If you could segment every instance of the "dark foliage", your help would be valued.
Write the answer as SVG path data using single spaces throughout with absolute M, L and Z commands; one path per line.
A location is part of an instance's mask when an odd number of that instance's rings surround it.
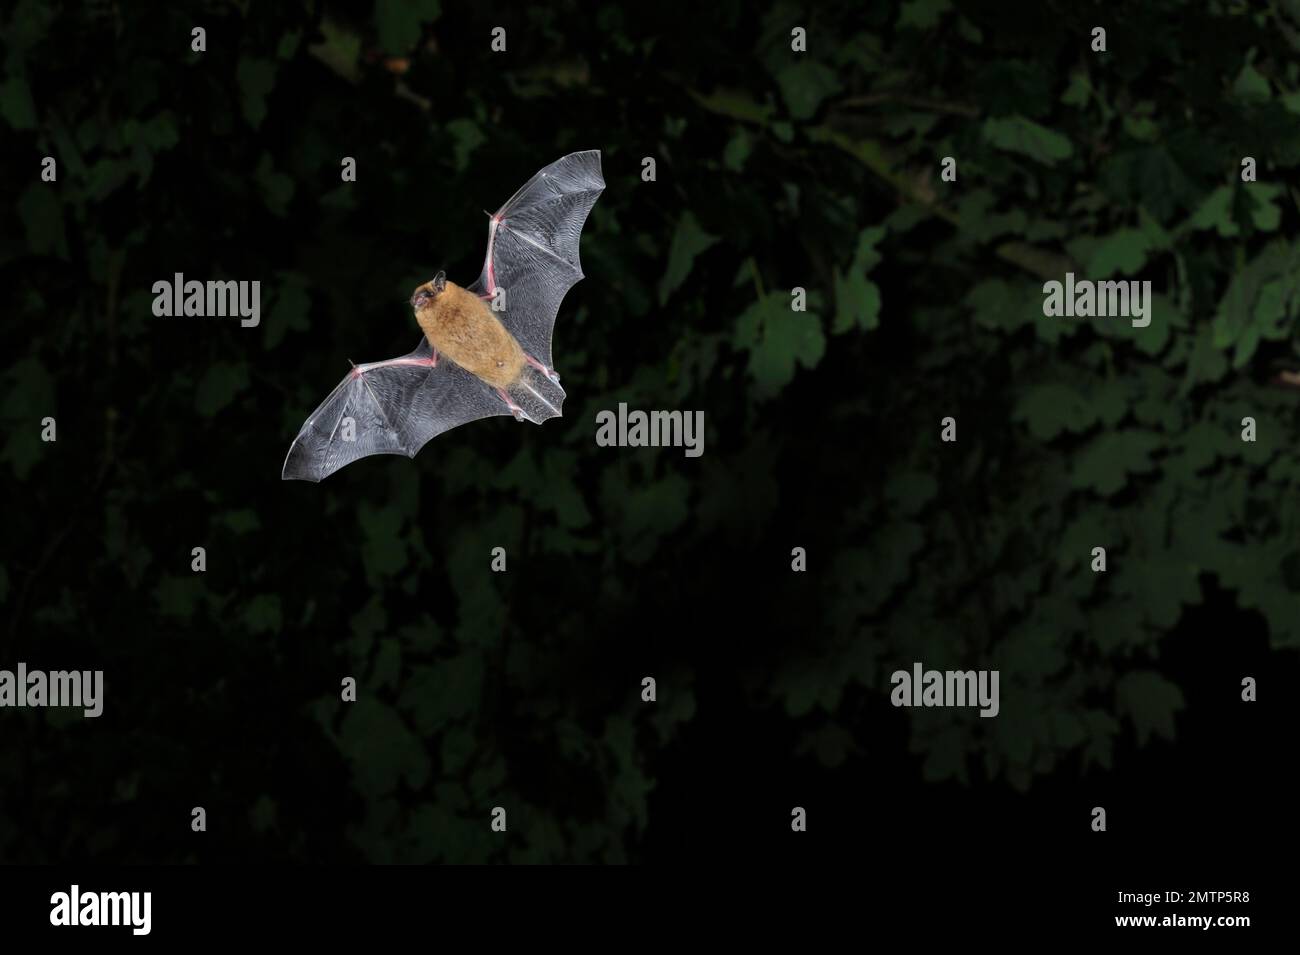
M 1276 377 L 1299 363 L 1300 12 L 1294 3 L 1007 4 L 722 4 L 530 5 L 489 13 L 482 4 L 379 0 L 371 12 L 311 4 L 67 5 L 24 0 L 3 11 L 0 158 L 9 195 L 0 235 L 3 317 L 0 465 L 6 490 L 0 667 L 103 668 L 107 698 L 101 719 L 31 709 L 0 712 L 0 860 L 631 861 L 656 854 L 655 828 L 702 810 L 691 785 L 727 747 L 820 781 L 860 780 L 887 757 L 900 786 L 926 779 L 1014 800 L 1127 767 L 1194 718 L 1168 649 L 1213 603 L 1222 641 L 1196 668 L 1226 709 L 1245 674 L 1264 679 L 1300 639 L 1300 462 L 1296 395 Z M 490 210 L 544 163 L 585 147 L 602 149 L 607 186 L 582 240 L 586 279 L 569 294 L 556 325 L 555 360 L 569 393 L 565 417 L 538 428 L 495 417 L 442 436 L 415 458 L 367 458 L 317 486 L 279 481 L 280 462 L 299 424 L 348 366 L 408 352 L 417 333 L 405 298 L 441 267 L 462 284 L 478 274 Z M 912 664 L 1001 670 L 1002 714 L 888 708 L 889 672 Z M 1071 270 L 1091 278 L 1149 278 L 1156 293 L 1152 323 L 1044 318 L 1042 284 Z M 706 453 L 596 447 L 593 416 L 621 401 L 638 408 L 705 410 Z M 153 317 L 151 284 L 174 275 L 262 282 L 262 323 Z M 778 770 L 718 799 L 770 801 L 778 829 L 801 791 Z M 199 804 L 220 838 L 196 840 L 187 823 Z M 487 828 L 496 805 L 510 810 L 509 840 Z M 658 703 L 639 700 L 644 675 L 658 679 Z M 1089 49 L 1096 24 L 1108 27 L 1108 53 Z M 791 52 L 792 27 L 808 29 L 808 53 Z M 340 702 L 343 677 L 357 677 L 359 701 Z M 507 548 L 508 572 L 489 572 L 494 546 Z M 952 415 L 959 440 L 940 443 L 940 419 Z M 794 546 L 807 548 L 808 572 L 790 572 Z M 958 182 L 939 180 L 944 156 L 957 159 Z M 1093 547 L 1107 548 L 1108 572 L 1090 570 Z M 1240 181 L 1245 156 L 1258 161 L 1258 183 Z M 191 572 L 193 547 L 207 548 L 207 572 Z M 194 26 L 207 29 L 207 52 L 190 51 Z M 57 442 L 41 442 L 43 417 L 57 419 Z M 44 156 L 57 160 L 57 182 L 40 181 Z M 356 159 L 357 182 L 341 182 L 342 158 Z M 1257 420 L 1258 441 L 1240 440 L 1244 416 Z M 490 50 L 494 26 L 506 28 L 507 52 Z M 792 288 L 806 289 L 808 311 L 791 311 Z

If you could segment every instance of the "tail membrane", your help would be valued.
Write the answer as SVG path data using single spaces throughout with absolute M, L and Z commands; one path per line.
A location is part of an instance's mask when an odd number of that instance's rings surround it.
M 526 418 L 538 424 L 550 418 L 562 416 L 562 405 L 566 395 L 558 383 L 553 381 L 539 370 L 530 365 L 526 365 L 514 383 L 506 389 L 511 398 L 523 411 Z

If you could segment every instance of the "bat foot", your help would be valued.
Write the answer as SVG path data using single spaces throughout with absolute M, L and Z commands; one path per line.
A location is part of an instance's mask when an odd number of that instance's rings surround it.
M 503 388 L 497 388 L 497 393 L 506 404 L 516 421 L 522 421 L 524 417 L 524 412 L 522 408 L 512 400 Z
M 555 370 L 548 367 L 530 355 L 525 352 L 524 357 L 528 363 L 540 371 L 549 379 L 554 383 L 558 384 L 560 380 L 560 376 Z

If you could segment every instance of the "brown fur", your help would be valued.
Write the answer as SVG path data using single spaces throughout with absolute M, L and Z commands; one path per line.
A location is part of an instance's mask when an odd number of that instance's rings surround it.
M 512 335 L 507 331 L 486 302 L 467 290 L 447 281 L 442 293 L 436 293 L 431 282 L 418 288 L 434 296 L 430 302 L 416 312 L 416 320 L 436 351 L 495 387 L 507 388 L 517 379 L 525 364 L 523 351 Z

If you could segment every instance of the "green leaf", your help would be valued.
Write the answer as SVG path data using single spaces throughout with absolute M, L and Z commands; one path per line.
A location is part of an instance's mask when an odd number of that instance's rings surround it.
M 846 274 L 836 268 L 833 276 L 836 305 L 836 310 L 832 323 L 832 333 L 839 334 L 855 327 L 866 331 L 878 326 L 881 303 L 881 295 L 878 286 L 866 276 L 882 258 L 876 247 L 887 233 L 887 227 L 881 225 L 865 229 L 860 233 L 853 258 Z
M 882 257 L 877 247 L 887 233 L 888 229 L 884 224 L 863 229 L 859 235 L 851 267 L 854 271 L 869 272 L 880 262 Z
M 784 701 L 786 712 L 792 717 L 801 717 L 807 715 L 816 706 L 820 693 L 820 687 L 815 676 L 806 667 L 800 670 L 788 668 L 775 679 L 773 688 Z
M 475 650 L 466 650 L 453 656 L 440 660 L 436 666 L 417 668 L 404 690 L 401 699 L 402 708 L 411 713 L 417 727 L 425 734 L 444 728 L 454 720 L 459 720 L 474 713 L 481 702 L 485 675 L 484 661 L 481 653 Z
M 243 622 L 248 631 L 255 634 L 276 633 L 281 629 L 282 622 L 280 598 L 273 594 L 258 594 L 248 603 L 243 615 Z
M 837 334 L 856 328 L 863 330 L 870 330 L 878 327 L 881 302 L 879 287 L 863 273 L 855 270 L 843 276 L 837 268 L 834 274 L 836 309 L 831 331 Z
M 27 58 L 27 54 L 48 36 L 49 29 L 55 20 L 59 11 L 54 7 L 39 0 L 20 0 L 15 4 L 9 5 L 12 10 L 12 17 L 5 27 L 6 58 L 11 69 L 21 66 Z
M 440 0 L 375 0 L 374 16 L 380 48 L 390 55 L 399 55 L 409 53 L 419 40 L 423 25 L 438 18 L 440 11 Z
M 177 144 L 179 140 L 175 116 L 170 110 L 164 110 L 142 122 L 135 119 L 129 119 L 123 124 L 121 133 L 123 144 L 134 147 L 140 146 L 152 151 L 163 151 Z
M 746 161 L 752 150 L 753 141 L 746 129 L 740 128 L 732 135 L 723 151 L 723 162 L 725 167 L 732 172 L 739 172 L 743 170 Z
M 267 328 L 263 343 L 265 349 L 273 348 L 284 339 L 289 330 L 305 331 L 311 327 L 308 319 L 311 303 L 305 277 L 295 273 L 278 273 L 279 287 L 269 305 L 266 321 Z
M 256 512 L 248 508 L 226 511 L 219 516 L 218 520 L 235 534 L 240 535 L 250 533 L 261 528 L 261 523 Z
M 468 169 L 471 157 L 476 150 L 487 141 L 487 137 L 478 123 L 468 118 L 461 118 L 448 122 L 445 128 L 451 139 L 456 172 L 463 172 Z
M 697 256 L 719 241 L 719 237 L 706 232 L 700 225 L 692 212 L 688 210 L 679 219 L 672 241 L 669 252 L 667 269 L 659 284 L 659 301 L 662 306 L 689 274 Z
M 981 327 L 1010 332 L 1028 325 L 1040 326 L 1043 322 L 1042 295 L 1038 288 L 1031 290 L 1000 279 L 986 279 L 973 286 L 963 303 L 972 309 L 974 322 Z
M 1252 183 L 1247 187 L 1247 193 L 1253 204 L 1251 215 L 1254 226 L 1261 231 L 1274 231 L 1281 225 L 1282 210 L 1278 203 L 1286 195 L 1282 186 L 1269 183 Z
M 67 258 L 68 250 L 61 205 L 57 193 L 57 184 L 36 182 L 29 185 L 23 192 L 17 203 L 18 212 L 25 229 L 29 248 L 35 255 L 53 255 L 63 258 Z
M 932 474 L 916 471 L 903 471 L 893 476 L 885 486 L 885 494 L 898 514 L 905 517 L 915 517 L 925 506 L 938 495 L 939 483 Z
M 1014 209 L 1002 213 L 994 212 L 995 196 L 992 191 L 985 189 L 974 189 L 962 196 L 957 203 L 956 211 L 963 233 L 978 242 L 986 242 L 1010 233 L 1023 236 L 1028 226 L 1028 218 L 1022 209 Z
M 18 360 L 5 371 L 3 378 L 3 395 L 0 399 L 0 416 L 5 426 L 5 441 L 0 460 L 7 462 L 19 479 L 25 479 L 40 458 L 55 447 L 42 441 L 40 437 L 42 417 L 57 416 L 54 378 L 41 361 L 31 354 Z
M 1115 736 L 1120 728 L 1118 722 L 1107 712 L 1100 710 L 1088 710 L 1083 715 L 1083 722 L 1085 726 L 1085 746 L 1084 757 L 1085 766 L 1095 763 L 1106 769 L 1111 768 L 1114 740 Z
M 1270 87 L 1267 79 L 1251 64 L 1247 63 L 1242 69 L 1234 82 L 1232 89 L 1234 94 L 1241 99 L 1252 100 L 1268 99 L 1271 95 Z
M 154 591 L 154 597 L 162 616 L 184 620 L 191 619 L 199 603 L 203 600 L 205 589 L 200 574 L 189 573 L 184 576 L 167 575 L 160 580 Z
M 198 385 L 195 396 L 195 408 L 201 416 L 210 418 L 229 405 L 239 393 L 247 389 L 250 383 L 247 365 L 243 363 L 216 362 L 208 368 Z
M 840 726 L 828 723 L 814 732 L 810 741 L 810 747 L 824 766 L 834 768 L 843 764 L 847 756 L 858 751 L 855 737 Z
M 735 89 L 719 88 L 705 96 L 691 90 L 690 95 L 703 108 L 711 112 L 734 119 L 764 125 L 768 122 L 772 113 L 772 106 L 767 103 L 757 103 L 749 93 Z
M 688 503 L 691 496 L 691 484 L 679 474 L 672 474 L 646 485 L 628 487 L 624 476 L 611 469 L 603 477 L 601 489 L 602 502 L 607 513 L 614 515 L 618 533 L 619 547 L 626 559 L 635 564 L 643 563 L 652 558 L 661 539 L 684 524 L 689 514 Z
M 319 31 L 323 38 L 321 42 L 313 44 L 309 47 L 309 52 L 339 76 L 352 83 L 357 83 L 360 79 L 359 59 L 361 54 L 362 42 L 361 38 L 348 28 L 327 17 L 321 23 Z
M 386 688 L 396 688 L 402 673 L 402 654 L 401 643 L 398 639 L 389 637 L 381 640 L 366 684 L 371 691 L 378 691 Z
M 403 510 L 394 504 L 377 507 L 363 501 L 359 506 L 358 515 L 363 534 L 361 553 L 367 580 L 374 584 L 380 583 L 382 579 L 396 574 L 406 566 L 408 561 L 407 549 L 401 537 L 401 531 L 405 520 Z
M 1012 411 L 1012 420 L 1025 422 L 1032 436 L 1039 441 L 1048 441 L 1065 432 L 1083 433 L 1097 422 L 1097 411 L 1089 400 L 1070 385 L 1062 382 L 1051 382 L 1030 387 L 1017 402 Z
M 263 153 L 254 174 L 254 180 L 258 184 L 264 201 L 272 214 L 282 217 L 287 213 L 287 206 L 295 191 L 295 186 L 291 177 L 275 171 L 273 159 L 269 153 Z
M 1099 183 L 1106 192 L 1126 202 L 1144 207 L 1160 220 L 1167 220 L 1180 210 L 1191 208 L 1202 199 L 1201 172 L 1197 166 L 1197 160 L 1206 147 L 1189 135 L 1167 137 L 1166 141 L 1119 150 L 1101 162 Z
M 1183 330 L 1188 326 L 1187 316 L 1177 309 L 1166 295 L 1152 293 L 1149 314 L 1150 324 L 1143 328 L 1133 327 L 1130 322 L 1114 323 L 1104 327 L 1108 336 L 1131 340 L 1139 352 L 1152 356 L 1161 354 L 1175 330 Z
M 1092 93 L 1092 86 L 1086 70 L 1075 70 L 1071 71 L 1069 83 L 1059 102 L 1069 106 L 1082 107 L 1086 105 Z
M 35 128 L 37 120 L 35 107 L 28 85 L 22 76 L 12 75 L 0 85 L 0 114 L 13 129 L 23 131 Z
M 93 163 L 87 172 L 86 195 L 94 201 L 102 201 L 128 181 L 135 167 L 132 163 L 126 160 L 113 158 L 103 158 Z
M 1150 241 L 1147 232 L 1133 228 L 1124 228 L 1102 238 L 1093 251 L 1088 266 L 1088 278 L 1095 280 L 1104 279 L 1116 274 L 1132 275 L 1141 271 L 1150 250 Z
M 1262 340 L 1280 340 L 1289 334 L 1291 320 L 1300 306 L 1294 275 L 1300 268 L 1300 243 L 1292 244 L 1281 238 L 1271 241 L 1250 263 L 1236 269 L 1220 303 L 1213 324 L 1213 343 L 1217 348 L 1234 348 L 1233 367 L 1244 367 Z
M 1201 383 L 1219 381 L 1228 370 L 1228 359 L 1220 348 L 1214 344 L 1214 331 L 1211 326 L 1202 324 L 1197 330 L 1192 352 L 1188 362 L 1188 378 L 1185 388 Z
M 929 30 L 934 28 L 939 22 L 943 14 L 951 9 L 951 0 L 905 0 L 900 10 L 898 21 L 899 29 L 909 28 L 921 30 Z
M 393 792 L 401 781 L 415 790 L 423 787 L 430 777 L 430 762 L 421 740 L 413 734 L 397 712 L 385 704 L 367 696 L 359 696 L 357 701 L 346 705 L 339 736 L 340 750 L 351 763 L 358 788 L 370 797 Z
M 1049 728 L 1053 741 L 1060 747 L 1064 749 L 1072 749 L 1086 740 L 1086 731 L 1082 720 L 1077 713 L 1063 710 L 1057 710 L 1049 712 Z
M 1174 715 L 1184 707 L 1184 696 L 1178 687 L 1155 671 L 1137 671 L 1125 674 L 1120 680 L 1117 687 L 1117 695 L 1119 706 L 1133 722 L 1137 732 L 1139 745 L 1143 745 L 1152 734 L 1172 740 L 1175 735 Z
M 291 59 L 297 51 L 301 41 L 302 35 L 302 30 L 294 30 L 285 33 L 278 42 L 276 55 L 278 59 L 287 60 Z
M 1185 555 L 1174 552 L 1164 552 L 1159 554 L 1145 554 L 1135 561 L 1131 570 L 1126 569 L 1124 578 L 1126 585 L 1131 579 L 1132 587 L 1125 586 L 1124 591 L 1139 599 L 1142 606 L 1144 619 L 1153 626 L 1164 632 L 1172 630 L 1179 621 L 1184 606 L 1194 605 L 1202 599 L 1199 581 L 1200 568 Z
M 825 351 L 825 338 L 819 318 L 813 313 L 792 311 L 790 307 L 790 296 L 781 292 L 772 292 L 752 303 L 737 319 L 733 340 L 736 346 L 750 352 L 749 370 L 757 385 L 759 394 L 769 396 L 777 392 L 792 380 L 797 365 L 812 369 L 819 363 Z
M 553 449 L 544 455 L 544 478 L 539 484 L 530 486 L 539 507 L 554 514 L 559 525 L 566 528 L 579 528 L 590 524 L 591 516 L 580 490 L 573 480 L 573 476 L 576 472 L 576 456 L 571 453 Z
M 1191 228 L 1196 230 L 1215 229 L 1222 237 L 1235 237 L 1241 232 L 1233 217 L 1235 191 L 1232 186 L 1220 186 L 1213 191 L 1200 205 L 1190 219 Z
M 363 607 L 354 614 L 349 621 L 350 632 L 360 645 L 367 646 L 388 627 L 388 616 L 377 593 L 371 595 Z
M 997 148 L 1023 155 L 1047 165 L 1051 165 L 1072 155 L 1072 146 L 1067 138 L 1022 116 L 1017 115 L 1005 118 L 988 118 L 983 125 L 983 137 Z
M 1034 751 L 1034 727 L 1025 713 L 1017 709 L 1013 709 L 1009 712 L 1001 712 L 998 719 L 990 721 L 995 724 L 992 728 L 997 745 L 1010 764 L 1023 767 L 1029 763 Z
M 1078 488 L 1089 488 L 1104 496 L 1113 495 L 1125 486 L 1130 475 L 1149 471 L 1154 468 L 1153 455 L 1163 444 L 1158 435 L 1135 430 L 1124 430 L 1099 434 L 1074 457 L 1071 483 Z
M 792 119 L 802 121 L 811 118 L 825 99 L 839 91 L 842 87 L 836 72 L 822 62 L 806 56 L 799 56 L 791 63 L 780 70 L 775 77 Z
M 272 830 L 277 826 L 277 807 L 275 802 L 268 794 L 262 794 L 249 811 L 250 826 L 253 832 L 263 834 Z
M 1160 130 L 1158 126 L 1150 117 L 1126 115 L 1123 120 L 1124 131 L 1130 138 L 1143 142 L 1153 142 L 1158 139 Z
M 874 530 L 869 547 L 843 551 L 843 564 L 837 568 L 840 573 L 852 575 L 850 587 L 856 607 L 866 613 L 873 613 L 880 609 L 913 574 L 912 563 L 925 545 L 926 539 L 920 524 L 910 521 L 891 521 Z
M 241 93 L 241 105 L 245 117 L 253 128 L 258 128 L 267 114 L 266 97 L 273 87 L 275 82 L 276 66 L 272 60 L 241 57 L 237 66 L 236 77 Z

